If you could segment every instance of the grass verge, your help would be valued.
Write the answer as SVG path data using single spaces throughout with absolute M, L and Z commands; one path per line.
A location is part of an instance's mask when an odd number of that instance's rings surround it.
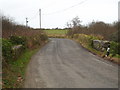
M 107 52 L 101 52 L 93 48 L 91 48 L 93 47 L 88 45 L 90 44 L 86 45 L 85 45 L 78 40 L 76 39 L 71 38 L 73 39 L 71 40 L 77 41 L 75 42 L 80 43 L 81 46 L 86 49 L 90 52 L 94 54 L 95 55 L 99 56 L 105 59 L 106 60 L 108 60 L 118 64 L 120 64 L 120 55 L 116 54 L 118 55 L 112 56 L 111 53 L 108 57 L 104 57 L 106 53 Z
M 21 88 L 23 85 L 23 83 L 25 79 L 25 71 L 28 64 L 31 58 L 39 49 L 39 48 L 32 50 L 26 49 L 22 55 L 21 55 L 19 59 L 13 62 L 11 62 L 8 66 L 7 64 L 7 68 L 4 68 L 3 66 L 3 88 Z

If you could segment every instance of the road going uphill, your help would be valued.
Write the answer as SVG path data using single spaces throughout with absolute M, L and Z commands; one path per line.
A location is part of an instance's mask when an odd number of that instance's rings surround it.
M 46 45 L 41 49 L 32 57 L 27 69 L 26 77 L 25 82 L 25 88 L 118 88 L 118 67 L 117 65 L 103 59 L 99 57 L 94 55 L 86 50 L 87 49 L 82 48 L 79 44 L 74 41 L 67 39 L 62 39 L 52 38 L 48 44 Z

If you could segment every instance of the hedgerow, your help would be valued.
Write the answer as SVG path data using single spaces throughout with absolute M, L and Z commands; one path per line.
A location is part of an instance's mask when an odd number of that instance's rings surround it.
M 120 43 L 119 43 L 112 41 L 110 44 L 111 47 L 109 48 L 111 48 L 110 53 L 114 55 L 113 56 L 117 54 L 119 54 L 120 56 Z
M 75 39 L 79 40 L 79 41 L 83 46 L 92 47 L 92 44 L 93 40 L 99 39 L 100 40 L 104 38 L 101 36 L 95 36 L 91 35 L 79 34 L 74 34 L 73 37 Z
M 2 39 L 2 55 L 5 60 L 7 60 L 8 63 L 8 59 L 9 60 L 13 58 L 12 48 L 13 44 L 9 41 L 11 40 Z
M 21 36 L 12 36 L 11 35 L 10 40 L 12 43 L 12 44 L 17 45 L 21 44 L 21 45 L 25 46 L 26 44 L 26 38 Z
M 47 35 L 43 33 L 43 34 L 40 35 L 40 37 L 41 41 L 45 41 L 49 38 L 48 37 Z

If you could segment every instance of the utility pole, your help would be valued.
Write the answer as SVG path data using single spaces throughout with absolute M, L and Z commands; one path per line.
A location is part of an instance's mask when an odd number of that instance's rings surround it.
M 39 9 L 39 13 L 40 23 L 40 30 L 41 28 L 41 9 Z
M 120 0 L 118 3 L 118 22 L 120 22 Z
M 26 27 L 28 27 L 28 18 L 26 18 Z

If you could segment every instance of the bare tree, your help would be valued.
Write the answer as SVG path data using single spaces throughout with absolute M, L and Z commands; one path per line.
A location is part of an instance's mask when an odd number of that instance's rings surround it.
M 80 24 L 82 21 L 81 22 L 78 16 L 77 15 L 76 17 L 72 19 L 72 23 L 73 27 L 77 27 L 82 25 Z
M 66 26 L 67 24 L 67 28 L 72 28 L 72 26 L 71 22 L 67 22 Z
M 67 27 L 70 28 L 71 28 L 68 33 L 68 35 L 72 35 L 76 33 L 80 30 L 82 29 L 80 29 L 82 25 L 81 24 L 82 20 L 81 22 L 78 16 L 77 16 L 74 18 L 69 22 L 67 22 Z

